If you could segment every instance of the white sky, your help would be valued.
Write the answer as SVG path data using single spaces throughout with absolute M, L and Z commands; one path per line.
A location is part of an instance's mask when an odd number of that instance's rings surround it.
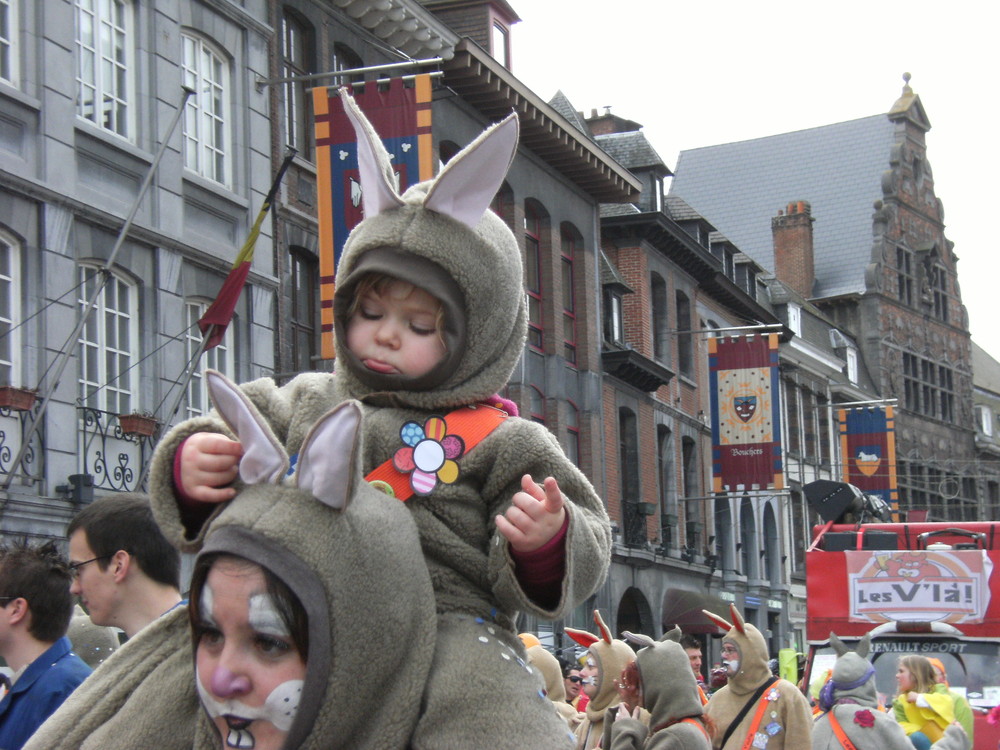
M 576 108 L 585 113 L 611 105 L 611 112 L 642 124 L 649 141 L 672 170 L 681 150 L 788 132 L 887 112 L 902 91 L 902 74 L 907 71 L 933 126 L 926 139 L 936 194 L 944 205 L 947 236 L 959 258 L 959 279 L 974 341 L 1000 361 L 1000 332 L 993 303 L 1000 295 L 997 282 L 997 181 L 1000 177 L 1000 103 L 998 96 L 1000 5 L 962 0 L 945 3 L 924 0 L 817 3 L 649 0 L 604 1 L 510 0 L 523 21 L 513 26 L 513 73 L 546 102 L 561 88 Z

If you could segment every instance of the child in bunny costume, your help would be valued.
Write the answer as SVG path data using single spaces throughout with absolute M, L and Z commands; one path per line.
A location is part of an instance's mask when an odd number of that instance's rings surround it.
M 487 208 L 514 157 L 518 125 L 513 115 L 490 129 L 451 160 L 438 177 L 397 195 L 387 155 L 375 132 L 345 91 L 345 108 L 356 129 L 365 219 L 349 235 L 338 268 L 334 307 L 336 374 L 306 373 L 280 388 L 269 378 L 240 386 L 285 448 L 294 454 L 311 424 L 331 406 L 353 397 L 362 403 L 364 432 L 363 468 L 368 475 L 389 465 L 390 478 L 378 484 L 414 492 L 405 504 L 415 519 L 434 588 L 439 622 L 435 658 L 413 744 L 416 748 L 470 747 L 469 742 L 494 747 L 560 747 L 566 731 L 533 686 L 513 624 L 517 611 L 528 611 L 545 620 L 557 619 L 600 587 L 610 560 L 610 526 L 602 502 L 581 472 L 566 459 L 554 437 L 538 424 L 503 414 L 477 445 L 453 427 L 469 405 L 490 413 L 521 354 L 527 329 L 520 254 L 514 234 Z M 154 510 L 166 534 L 190 550 L 201 544 L 200 521 L 234 493 L 230 484 L 243 448 L 226 439 L 230 431 L 213 415 L 184 422 L 164 437 L 154 459 L 149 486 Z M 378 695 L 378 686 L 361 684 L 357 688 Z
M 152 747 L 170 750 L 206 750 L 265 747 L 263 721 L 268 720 L 285 732 L 281 750 L 386 750 L 406 748 L 416 723 L 433 653 L 436 625 L 431 582 L 425 568 L 413 519 L 402 506 L 363 482 L 360 466 L 361 409 L 356 402 L 345 402 L 319 420 L 305 439 L 294 475 L 286 478 L 289 457 L 237 386 L 211 371 L 206 380 L 221 417 L 246 447 L 248 459 L 241 464 L 241 493 L 208 523 L 195 569 L 191 606 L 181 605 L 149 625 L 112 655 L 33 736 L 27 747 L 36 750 L 132 750 Z M 300 691 L 283 715 L 261 708 L 254 718 L 221 717 L 205 685 L 219 682 L 218 675 L 195 673 L 206 621 L 213 624 L 213 610 L 198 572 L 203 557 L 207 563 L 221 555 L 251 561 L 282 582 L 304 608 L 307 621 L 308 654 Z M 245 690 L 237 687 L 226 698 L 232 706 L 250 703 Z M 360 679 L 368 679 L 380 686 L 377 698 L 356 689 Z M 264 645 L 265 660 L 271 660 L 278 649 Z M 223 718 L 233 724 L 227 732 L 219 728 Z M 201 613 L 189 623 L 189 613 Z
M 860 640 L 855 650 L 851 650 L 832 632 L 829 641 L 838 655 L 831 678 L 820 692 L 819 703 L 823 713 L 814 722 L 812 750 L 840 750 L 845 746 L 838 735 L 842 733 L 857 750 L 913 750 L 913 746 L 900 725 L 893 717 L 879 709 L 874 668 L 867 658 L 872 640 L 868 634 Z M 969 750 L 972 744 L 962 727 L 956 723 L 946 728 L 944 736 L 932 746 L 932 750 Z

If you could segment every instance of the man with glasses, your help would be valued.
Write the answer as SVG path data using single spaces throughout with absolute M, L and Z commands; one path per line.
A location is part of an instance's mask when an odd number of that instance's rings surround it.
M 78 513 L 68 527 L 70 562 L 73 578 L 71 593 L 78 597 L 95 625 L 119 627 L 129 638 L 161 615 L 178 605 L 182 600 L 179 591 L 179 555 L 162 534 L 154 519 L 146 496 L 136 493 L 120 493 L 99 498 Z
M 0 655 L 13 671 L 11 688 L 0 702 L 0 749 L 19 750 L 32 734 L 62 703 L 91 672 L 90 668 L 72 652 L 66 633 L 72 612 L 73 602 L 69 591 L 70 575 L 66 561 L 51 542 L 37 548 L 24 544 L 0 549 Z
M 566 695 L 566 701 L 575 708 L 581 691 L 582 678 L 579 667 L 572 664 L 564 665 L 563 672 Z

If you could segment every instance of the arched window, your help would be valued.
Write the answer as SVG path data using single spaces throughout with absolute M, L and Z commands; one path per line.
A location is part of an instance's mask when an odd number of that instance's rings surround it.
M 134 84 L 132 3 L 125 0 L 106 0 L 96 3 L 91 0 L 76 0 L 77 90 L 77 114 L 102 128 L 125 138 L 134 139 L 132 123 L 134 119 L 131 106 Z
M 224 55 L 206 40 L 188 31 L 182 34 L 183 46 L 182 72 L 184 84 L 196 92 L 187 101 L 183 125 L 184 163 L 187 168 L 208 179 L 227 185 L 231 182 L 231 166 L 229 156 L 231 137 L 230 75 L 229 64 Z
M 742 572 L 749 577 L 757 577 L 758 552 L 759 548 L 753 511 L 753 506 L 748 496 L 744 495 L 740 504 L 740 525 L 741 559 Z
M 205 369 L 216 370 L 231 378 L 235 378 L 234 357 L 235 349 L 234 345 L 237 320 L 235 316 L 227 327 L 220 344 L 204 352 L 188 384 L 186 396 L 186 418 L 205 415 L 211 408 L 204 376 Z M 185 303 L 187 327 L 184 336 L 186 361 L 191 363 L 200 346 L 203 338 L 197 323 L 204 315 L 210 303 L 192 300 Z
M 621 407 L 618 414 L 619 440 L 619 470 L 621 481 L 621 512 L 626 546 L 638 546 L 646 543 L 645 516 L 638 514 L 638 504 L 640 500 L 638 430 L 636 415 L 630 408 Z
M 20 275 L 21 251 L 20 244 L 11 236 L 0 231 L 0 383 L 16 386 L 28 385 L 23 381 L 24 374 L 20 369 L 24 361 L 20 346 L 20 330 L 18 326 L 21 320 Z
M 100 290 L 89 313 L 85 307 L 104 277 L 94 265 L 80 265 L 79 272 L 78 304 L 87 320 L 79 339 L 79 374 L 80 402 L 87 407 L 115 414 L 126 414 L 140 408 L 136 402 L 134 385 L 139 377 L 131 367 L 138 361 L 137 287 L 130 281 L 112 271 Z
M 678 522 L 674 465 L 674 445 L 672 432 L 667 425 L 657 425 L 657 460 L 659 497 L 661 512 L 661 535 L 663 545 L 669 545 L 673 543 L 673 534 Z
M 667 287 L 665 281 L 659 274 L 654 272 L 650 276 L 651 290 L 651 307 L 653 343 L 653 350 L 654 358 L 659 361 L 667 361 L 669 354 L 669 336 Z
M 307 23 L 291 10 L 285 9 L 281 21 L 281 77 L 303 76 L 312 72 L 313 58 L 310 28 Z M 306 88 L 306 82 L 287 81 L 283 85 L 283 119 L 287 143 L 298 151 L 303 158 L 310 158 L 312 151 L 311 127 L 309 125 Z
M 330 69 L 336 71 L 352 70 L 363 67 L 363 63 L 361 58 L 356 52 L 346 45 L 342 43 L 336 43 L 333 47 Z M 338 83 L 345 84 L 349 82 L 357 82 L 365 80 L 363 74 L 355 74 L 345 78 L 338 79 Z
M 542 267 L 542 242 L 543 222 L 541 214 L 533 204 L 529 203 L 525 206 L 524 228 L 525 240 L 525 285 L 528 298 L 528 342 L 531 347 L 542 350 L 544 342 Z

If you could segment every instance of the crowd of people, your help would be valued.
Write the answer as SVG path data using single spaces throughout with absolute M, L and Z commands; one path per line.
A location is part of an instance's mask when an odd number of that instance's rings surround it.
M 215 411 L 181 423 L 162 438 L 153 457 L 148 496 L 120 495 L 99 499 L 76 515 L 68 530 L 68 560 L 50 545 L 17 545 L 0 552 L 0 654 L 10 670 L 0 705 L 0 750 L 246 749 L 448 750 L 452 748 L 711 750 L 796 750 L 814 745 L 813 708 L 794 684 L 771 675 L 764 637 L 733 608 L 729 619 L 705 613 L 721 630 L 723 662 L 705 685 L 700 644 L 674 628 L 656 640 L 643 633 L 612 633 L 597 610 L 594 631 L 565 628 L 584 655 L 563 667 L 535 636 L 515 631 L 518 612 L 559 621 L 597 592 L 607 572 L 611 549 L 610 524 L 601 498 L 544 427 L 518 416 L 515 404 L 499 396 L 522 354 L 528 325 L 521 254 L 512 230 L 488 209 L 512 162 L 519 134 L 516 114 L 493 126 L 448 162 L 437 177 L 399 194 L 388 154 L 345 88 L 340 93 L 357 137 L 364 220 L 349 234 L 339 262 L 333 308 L 337 372 L 302 374 L 280 388 L 270 378 L 238 385 L 215 372 L 205 374 Z M 902 663 L 894 726 L 940 750 L 967 748 L 957 697 L 930 681 L 917 662 Z M 76 596 L 89 614 L 76 650 L 67 636 Z M 834 671 L 824 716 L 833 718 L 849 686 Z M 178 550 L 196 554 L 188 596 L 181 596 Z M 885 749 L 857 736 L 854 747 Z

